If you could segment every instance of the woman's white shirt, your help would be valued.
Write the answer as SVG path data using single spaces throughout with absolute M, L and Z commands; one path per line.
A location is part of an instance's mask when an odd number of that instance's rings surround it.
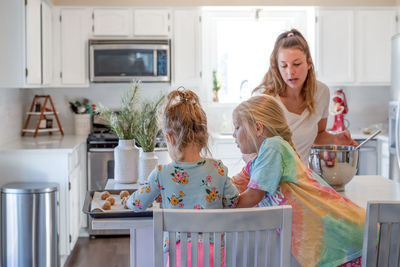
M 328 117 L 329 113 L 329 106 L 330 96 L 329 89 L 326 85 L 321 82 L 317 81 L 317 89 L 314 97 L 315 103 L 315 111 L 309 119 L 309 110 L 307 108 L 300 114 L 301 115 L 289 112 L 281 100 L 279 95 L 275 96 L 279 103 L 283 108 L 289 126 L 293 134 L 292 139 L 295 145 L 296 150 L 303 162 L 307 165 L 309 155 L 313 144 L 318 133 L 318 124 L 321 119 Z

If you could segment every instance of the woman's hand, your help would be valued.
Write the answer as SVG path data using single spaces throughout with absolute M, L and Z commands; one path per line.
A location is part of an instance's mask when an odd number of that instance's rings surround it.
M 359 144 L 354 140 L 352 139 L 350 133 L 347 131 L 345 131 L 334 135 L 334 144 L 339 145 L 345 145 L 356 146 Z

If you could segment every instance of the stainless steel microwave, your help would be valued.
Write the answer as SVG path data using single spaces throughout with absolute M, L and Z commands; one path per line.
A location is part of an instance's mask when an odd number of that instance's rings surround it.
M 170 72 L 170 40 L 98 40 L 93 39 L 89 41 L 89 60 L 90 82 L 129 82 L 135 79 L 145 82 L 169 82 L 171 77 Z

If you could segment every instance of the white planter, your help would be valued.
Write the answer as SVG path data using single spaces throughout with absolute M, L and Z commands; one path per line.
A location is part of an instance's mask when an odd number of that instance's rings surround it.
M 114 178 L 116 182 L 121 183 L 133 183 L 137 182 L 138 178 L 138 168 L 139 154 L 139 150 L 134 144 L 134 140 L 119 140 L 119 144 L 114 150 Z
M 91 131 L 91 114 L 74 114 L 75 136 L 76 135 L 80 135 L 87 136 Z
M 156 152 L 143 152 L 143 150 L 140 154 L 139 163 L 139 184 L 143 184 L 147 181 L 148 177 L 155 167 L 157 166 L 158 162 L 158 158 L 155 153 Z

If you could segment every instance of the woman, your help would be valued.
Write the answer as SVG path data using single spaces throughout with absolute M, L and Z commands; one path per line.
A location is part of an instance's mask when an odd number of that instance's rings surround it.
M 329 89 L 326 85 L 316 79 L 315 73 L 310 51 L 307 42 L 301 33 L 296 28 L 279 35 L 275 43 L 274 48 L 270 57 L 270 66 L 261 84 L 253 90 L 253 93 L 264 93 L 273 96 L 283 108 L 288 124 L 293 134 L 292 138 L 297 152 L 303 162 L 307 165 L 308 159 L 312 144 L 318 144 L 357 145 L 347 131 L 335 134 L 328 133 L 326 129 L 329 112 L 329 102 L 330 100 Z M 233 177 L 233 181 L 241 192 L 246 189 L 249 177 L 245 167 L 243 171 L 235 177 Z M 253 157 L 248 155 L 243 155 L 246 162 Z
M 331 134 L 326 131 L 327 121 L 329 113 L 329 88 L 324 84 L 316 80 L 313 63 L 311 57 L 309 47 L 306 40 L 298 30 L 293 29 L 279 35 L 270 58 L 270 67 L 262 82 L 253 92 L 259 92 L 274 96 L 283 108 L 289 125 L 293 134 L 293 139 L 296 149 L 300 156 L 303 162 L 307 163 L 312 144 L 319 144 L 357 145 L 347 131 L 336 134 Z

